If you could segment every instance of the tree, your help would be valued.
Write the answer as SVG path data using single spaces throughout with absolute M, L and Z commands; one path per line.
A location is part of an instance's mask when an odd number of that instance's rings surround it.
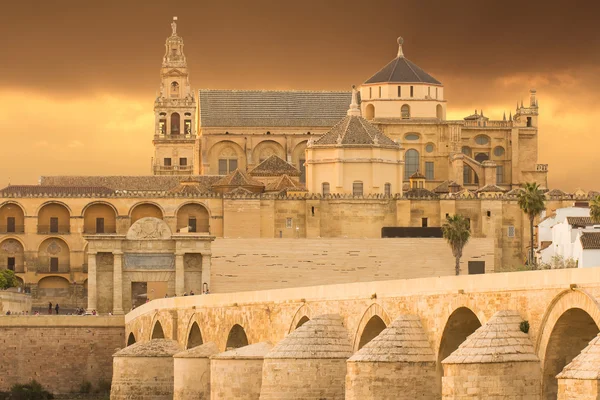
M 530 251 L 530 262 L 535 268 L 536 262 L 534 252 L 534 220 L 545 208 L 545 201 L 544 196 L 537 183 L 525 183 L 524 190 L 518 194 L 518 204 L 522 211 L 529 217 L 530 225 L 530 242 L 531 246 Z
M 3 290 L 13 287 L 16 287 L 18 283 L 17 279 L 14 272 L 11 270 L 6 269 L 0 271 L 0 289 Z
M 467 218 L 460 215 L 454 215 L 446 217 L 446 222 L 442 225 L 443 236 L 446 240 L 451 248 L 455 259 L 455 274 L 459 276 L 460 270 L 460 261 L 464 247 L 467 243 L 470 237 L 470 224 Z
M 596 223 L 600 223 L 600 195 L 591 200 L 590 205 L 590 216 L 592 220 L 592 222 Z

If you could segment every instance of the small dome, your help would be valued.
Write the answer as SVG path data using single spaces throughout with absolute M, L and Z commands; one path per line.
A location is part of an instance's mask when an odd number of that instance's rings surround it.
M 266 341 L 234 349 L 215 355 L 210 358 L 214 359 L 261 359 L 274 347 L 270 342 Z
M 173 356 L 176 358 L 208 358 L 220 352 L 219 351 L 217 345 L 213 342 L 209 342 L 178 353 Z
M 374 125 L 360 116 L 348 115 L 340 121 L 328 132 L 312 144 L 313 149 L 322 146 L 338 145 L 347 146 L 377 146 L 395 148 L 401 147 L 382 132 Z
M 565 366 L 561 373 L 557 374 L 557 379 L 579 379 L 600 380 L 600 334 L 589 342 L 588 346 L 581 351 L 579 355 L 574 358 L 571 362 Z
M 120 350 L 112 356 L 114 357 L 171 357 L 182 350 L 182 349 L 178 342 L 170 339 L 154 339 L 148 342 L 139 342 Z

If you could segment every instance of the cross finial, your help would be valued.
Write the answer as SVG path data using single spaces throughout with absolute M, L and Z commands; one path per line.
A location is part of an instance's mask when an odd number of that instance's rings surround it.
M 397 42 L 399 46 L 397 57 L 404 57 L 402 46 L 404 42 L 404 39 L 402 37 L 398 37 Z
M 173 21 L 171 25 L 172 31 L 172 36 L 176 36 L 176 27 L 177 29 L 176 21 L 178 20 L 177 16 L 174 16 L 173 19 Z

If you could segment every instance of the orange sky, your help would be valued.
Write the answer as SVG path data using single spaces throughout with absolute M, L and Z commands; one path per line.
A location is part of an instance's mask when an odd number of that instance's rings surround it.
M 540 163 L 550 163 L 549 186 L 572 190 L 577 187 L 600 190 L 600 163 L 594 163 L 600 143 L 596 122 L 600 116 L 600 35 L 595 18 L 600 8 L 595 2 L 579 1 L 567 8 L 564 2 L 535 1 L 521 2 L 494 2 L 462 0 L 443 2 L 430 0 L 396 1 L 305 0 L 301 2 L 255 0 L 251 1 L 173 1 L 124 1 L 82 2 L 78 1 L 42 2 L 26 0 L 3 5 L 0 21 L 0 127 L 2 131 L 0 166 L 0 185 L 36 183 L 40 175 L 75 174 L 149 174 L 153 131 L 152 105 L 159 85 L 159 69 L 173 14 L 179 17 L 178 33 L 183 37 L 193 88 L 284 89 L 347 89 L 360 84 L 395 56 L 397 35 L 405 37 L 404 55 L 445 84 L 449 119 L 459 119 L 482 107 L 486 116 L 496 119 L 514 109 L 518 100 L 527 98 L 530 87 L 537 88 L 540 107 Z

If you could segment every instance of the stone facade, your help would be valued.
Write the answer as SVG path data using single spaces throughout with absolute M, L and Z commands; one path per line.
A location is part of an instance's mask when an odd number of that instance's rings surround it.
M 206 343 L 189 349 L 183 352 L 175 354 L 174 359 L 174 391 L 173 400 L 210 400 L 210 357 L 218 353 L 218 349 L 214 343 Z

